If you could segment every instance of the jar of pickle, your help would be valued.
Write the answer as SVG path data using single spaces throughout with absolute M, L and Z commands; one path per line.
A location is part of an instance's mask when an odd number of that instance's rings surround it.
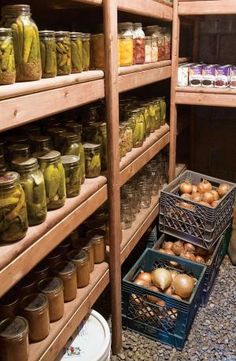
M 145 124 L 145 133 L 146 137 L 150 135 L 151 129 L 151 121 L 149 111 L 149 107 L 148 109 L 149 104 L 145 102 L 143 103 L 142 104 L 142 110 L 144 118 Z
M 71 155 L 66 155 L 61 157 L 61 160 L 65 171 L 66 185 L 66 191 L 67 197 L 74 197 L 78 195 L 79 195 L 80 191 L 81 181 L 81 170 L 80 157 Z
M 18 290 L 14 289 L 9 290 L 4 296 L 0 298 L 0 320 L 7 318 L 11 318 L 15 317 L 18 313 L 19 305 L 19 295 Z
M 71 47 L 71 57 L 72 69 L 72 73 L 79 73 L 83 71 L 83 62 L 82 58 L 83 54 L 82 47 L 82 33 L 78 32 L 72 32 L 70 33 Z
M 49 306 L 47 297 L 41 293 L 33 293 L 23 298 L 21 305 L 21 309 L 23 316 L 27 319 L 29 326 L 29 337 L 32 342 L 37 342 L 42 340 L 46 338 L 49 334 L 50 327 L 49 320 Z
M 156 62 L 159 60 L 158 51 L 158 45 L 159 27 L 155 25 L 153 26 L 147 26 L 146 29 L 146 34 L 147 36 L 151 36 L 152 42 L 152 50 L 151 52 L 152 62 Z
M 101 263 L 105 261 L 106 254 L 106 250 L 105 246 L 106 246 L 105 238 L 105 234 L 101 234 L 101 232 L 98 232 L 94 231 L 94 234 L 91 236 L 90 241 L 92 243 L 94 252 L 94 263 L 97 264 Z
M 121 222 L 122 230 L 125 230 L 131 228 L 132 224 L 132 210 L 129 202 L 123 200 L 121 203 Z
M 30 138 L 31 142 L 31 147 L 33 152 L 38 154 L 42 154 L 42 155 L 49 152 L 52 148 L 51 144 L 51 140 L 49 136 L 39 135 L 34 135 Z
M 0 55 L 1 53 L 0 62 L 0 85 L 14 84 L 15 83 L 16 75 L 15 63 L 14 50 L 13 45 L 12 32 L 11 28 L 0 28 Z
M 152 58 L 153 60 L 152 53 L 152 37 L 150 36 L 146 36 L 145 39 L 145 63 L 152 63 Z
M 94 247 L 92 242 L 87 242 L 85 246 L 83 246 L 83 250 L 84 250 L 88 253 L 89 261 L 89 268 L 90 274 L 94 269 L 94 264 L 95 260 L 94 251 Z
M 125 135 L 125 126 L 121 124 L 119 126 L 119 147 L 120 155 L 120 159 L 124 157 L 125 156 L 127 152 L 126 152 Z
M 127 22 L 123 23 L 119 23 L 118 26 L 118 33 L 119 31 L 118 40 L 118 62 L 119 66 L 129 66 L 133 64 L 133 24 L 130 22 Z
M 124 128 L 124 142 L 125 152 L 127 153 L 131 151 L 133 147 L 133 131 L 131 126 L 129 122 L 127 121 L 123 122 L 121 124 Z
M 134 23 L 133 40 L 134 53 L 133 58 L 134 56 L 134 64 L 143 64 L 145 61 L 145 34 L 142 28 L 142 23 Z
M 85 142 L 89 142 L 93 143 L 98 139 L 99 135 L 99 124 L 100 123 L 91 121 L 91 122 L 88 123 L 84 125 L 83 126 L 82 138 Z
M 98 177 L 101 173 L 101 145 L 99 144 L 85 143 L 84 145 L 83 143 L 85 154 L 85 174 L 87 178 L 91 178 Z
M 40 51 L 40 47 L 38 29 L 34 21 L 32 20 L 31 15 L 30 5 L 20 4 L 14 5 L 7 5 L 2 7 L 2 25 L 5 27 L 11 27 L 13 35 L 14 52 L 15 56 L 16 70 L 16 81 L 27 81 L 40 80 L 42 73 Z
M 66 261 L 65 261 L 58 263 L 55 269 L 55 274 L 62 280 L 63 284 L 64 302 L 69 302 L 75 299 L 77 294 L 77 279 L 76 268 L 75 266 L 72 262 Z
M 106 122 L 101 122 L 103 123 L 98 123 L 97 135 L 95 139 L 93 140 L 97 143 L 101 145 L 101 166 L 102 170 L 106 170 L 107 168 L 108 161 L 107 156 L 108 155 L 107 148 L 107 126 Z
M 156 127 L 156 117 L 155 106 L 153 102 L 151 101 L 149 101 L 148 104 L 149 117 L 150 123 L 150 132 L 153 133 L 155 131 Z
M 56 33 L 55 31 L 56 45 L 57 66 L 57 75 L 67 75 L 71 73 L 71 48 L 70 33 L 66 31 L 57 31 Z
M 42 156 L 38 157 L 40 168 L 44 177 L 45 183 L 47 202 L 47 210 L 51 210 L 59 208 L 63 206 L 65 202 L 66 196 L 65 173 L 64 168 L 61 162 L 61 154 L 57 151 L 53 150 Z
M 160 110 L 161 126 L 165 124 L 166 122 L 166 105 L 165 98 L 163 97 L 161 98 L 159 98 L 160 106 Z
M 105 51 L 104 34 L 100 33 L 101 34 L 95 34 L 91 36 L 91 46 L 92 50 L 93 64 L 95 69 L 104 69 L 105 65 Z
M 51 30 L 41 30 L 43 31 L 39 31 L 40 43 L 40 48 L 42 67 L 42 77 L 45 78 L 51 78 L 56 76 L 57 74 L 57 64 L 56 47 L 55 32 Z
M 132 111 L 131 110 L 130 115 L 129 120 L 128 120 L 132 128 L 133 134 L 133 146 L 134 148 L 141 147 L 145 138 L 145 124 L 144 117 L 140 109 L 136 109 Z
M 7 172 L 0 177 L 0 204 L 1 212 L 0 233 L 0 237 L 1 241 L 6 242 L 14 242 L 19 240 L 23 238 L 26 234 L 28 227 L 27 209 L 26 208 L 25 194 L 20 183 L 20 177 L 18 173 L 14 172 Z
M 159 129 L 161 125 L 161 116 L 160 103 L 159 99 L 152 101 L 152 103 L 155 111 L 154 122 L 154 126 L 155 130 Z
M 90 41 L 91 35 L 88 33 L 83 33 L 82 36 L 82 65 L 83 71 L 88 71 L 90 68 Z
M 88 253 L 84 250 L 73 250 L 68 253 L 68 259 L 72 261 L 76 267 L 77 275 L 77 287 L 80 288 L 86 287 L 89 283 L 90 277 L 90 271 L 89 258 Z
M 51 127 L 47 129 L 47 133 L 49 134 L 52 139 L 55 149 L 60 149 L 60 148 L 62 144 L 62 135 L 66 133 L 67 131 L 66 129 L 58 126 L 59 127 L 55 126 L 57 127 Z
M 28 331 L 29 333 L 28 323 L 26 319 L 22 317 L 18 316 L 14 318 L 8 318 L 0 322 L 0 348 L 1 352 L 0 357 L 2 361 L 28 361 L 29 348 Z
M 44 178 L 42 173 L 39 169 L 38 161 L 34 158 L 31 158 L 23 162 L 17 161 L 13 161 L 12 164 L 14 168 L 20 175 L 20 182 L 23 188 L 25 194 L 27 207 L 27 211 L 29 224 L 31 226 L 39 224 L 45 221 L 47 213 L 47 207 L 45 185 Z
M 68 132 L 71 132 L 77 134 L 80 138 L 81 140 L 82 130 L 82 125 L 77 123 L 73 121 L 73 122 L 66 123 L 65 126 Z
M 8 147 L 8 158 L 10 163 L 14 161 L 25 161 L 30 158 L 30 146 L 27 144 L 19 143 L 21 144 L 10 144 Z
M 49 278 L 42 280 L 38 283 L 38 288 L 40 292 L 41 292 L 47 297 L 49 306 L 49 314 L 50 322 L 54 322 L 62 318 L 64 313 L 64 302 L 63 287 L 63 283 L 61 279 L 56 277 L 49 277 Z

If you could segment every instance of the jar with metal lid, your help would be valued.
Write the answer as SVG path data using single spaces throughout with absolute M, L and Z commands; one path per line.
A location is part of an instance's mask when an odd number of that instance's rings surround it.
M 141 191 L 141 209 L 145 209 L 150 207 L 151 203 L 151 190 L 149 184 L 148 184 L 145 182 L 140 182 L 139 185 L 139 187 Z
M 32 271 L 32 273 L 36 281 L 39 281 L 48 277 L 50 273 L 49 265 L 44 261 L 41 261 Z
M 49 136 L 45 135 L 32 135 L 30 138 L 32 151 L 33 153 L 44 154 L 52 150 L 51 142 L 51 138 Z
M 101 145 L 99 144 L 85 143 L 83 145 L 85 153 L 85 174 L 87 178 L 92 178 L 97 177 L 100 175 L 101 171 Z
M 91 121 L 92 122 L 89 122 L 84 125 L 83 124 L 82 138 L 84 142 L 89 142 L 94 143 L 97 138 L 98 138 L 99 134 L 99 124 L 100 123 Z
M 66 254 L 70 251 L 71 247 L 71 240 L 68 238 L 66 238 L 57 248 L 64 256 Z
M 23 144 L 21 143 L 26 144 L 28 144 L 29 139 L 28 135 L 22 134 L 20 130 L 16 133 L 18 134 L 14 133 L 11 133 L 9 136 L 8 135 L 6 139 L 9 144 Z
M 119 66 L 129 66 L 133 64 L 133 24 L 130 22 L 127 22 L 123 23 L 119 23 L 118 26 L 118 33 L 119 31 L 118 40 L 118 62 Z
M 65 261 L 58 263 L 54 271 L 57 276 L 58 277 L 62 280 L 63 284 L 64 302 L 69 302 L 75 299 L 77 294 L 77 277 L 76 268 L 74 264 L 72 262 L 68 261 Z
M 145 122 L 144 117 L 140 109 L 136 109 L 130 112 L 130 116 L 128 120 L 132 128 L 133 134 L 133 146 L 134 148 L 141 147 L 145 138 Z
M 54 126 L 56 127 L 51 127 L 47 129 L 47 133 L 49 134 L 53 141 L 53 146 L 54 144 L 55 149 L 60 149 L 62 145 L 62 135 L 66 133 L 67 131 L 66 129 L 58 126 Z
M 19 240 L 23 238 L 26 234 L 28 227 L 27 209 L 26 208 L 25 194 L 20 183 L 20 177 L 18 173 L 14 172 L 7 172 L 0 177 L 0 205 L 1 211 L 0 234 L 0 238 L 2 242 L 14 242 Z
M 78 123 L 73 121 L 71 122 L 67 122 L 65 125 L 66 128 L 68 132 L 71 132 L 77 134 L 80 138 L 81 140 L 82 130 L 82 124 L 78 124 Z
M 127 152 L 126 152 L 125 135 L 125 126 L 121 124 L 119 126 L 119 147 L 120 155 L 120 159 L 124 157 L 125 156 Z
M 163 29 L 162 27 L 163 34 L 164 32 L 165 46 L 165 60 L 170 60 L 171 58 L 171 33 L 169 28 L 165 27 Z
M 29 342 L 28 335 L 29 329 L 27 320 L 22 317 L 18 316 L 14 318 L 8 318 L 0 322 L 0 359 L 3 361 L 27 361 L 29 353 Z
M 13 161 L 12 164 L 13 168 L 20 174 L 20 182 L 23 188 L 25 195 L 26 199 L 28 220 L 30 226 L 40 224 L 45 221 L 47 214 L 47 206 L 45 186 L 44 178 L 42 173 L 39 167 L 38 162 L 36 158 L 31 158 L 23 162 L 17 161 Z
M 32 20 L 31 15 L 30 5 L 20 4 L 14 5 L 7 5 L 2 7 L 2 25 L 5 27 L 11 27 L 13 35 L 14 52 L 15 56 L 16 70 L 16 81 L 28 81 L 39 80 L 42 74 L 41 63 L 39 38 L 38 29 L 34 21 Z
M 15 82 L 16 76 L 15 61 L 13 43 L 12 32 L 11 28 L 0 28 L 0 55 L 1 53 L 0 62 L 0 85 L 14 84 Z
M 157 28 L 158 38 L 158 61 L 162 61 L 165 60 L 165 36 L 164 32 L 162 28 L 158 26 Z
M 83 57 L 82 44 L 82 33 L 78 32 L 72 32 L 70 33 L 71 47 L 71 57 L 72 69 L 72 73 L 79 73 L 83 71 L 83 62 L 82 55 Z
M 90 68 L 90 43 L 91 35 L 88 33 L 82 33 L 82 65 L 83 71 L 88 71 Z
M 81 248 L 81 237 L 79 233 L 78 229 L 76 229 L 70 233 L 69 238 L 71 242 L 72 248 Z
M 158 34 L 159 36 L 158 26 L 154 25 L 155 26 L 147 26 L 146 29 L 146 34 L 147 36 L 151 36 L 152 42 L 152 50 L 151 52 L 152 62 L 157 62 L 159 60 L 158 53 Z
M 80 192 L 81 180 L 81 170 L 80 157 L 71 155 L 66 155 L 61 157 L 61 160 L 65 171 L 66 185 L 66 193 L 68 198 L 77 196 Z
M 18 161 L 25 161 L 30 158 L 30 146 L 27 144 L 19 143 L 15 143 L 17 144 L 10 144 L 8 147 L 8 156 L 9 162 L 11 162 L 15 160 Z
M 87 242 L 85 246 L 84 245 L 82 249 L 84 250 L 88 253 L 89 261 L 89 270 L 91 273 L 94 269 L 94 250 L 93 243 L 91 242 Z
M 94 251 L 94 263 L 97 264 L 104 262 L 106 257 L 106 246 L 105 235 L 101 234 L 100 232 L 96 233 L 94 232 L 90 239 L 90 242 L 92 242 Z
M 61 279 L 56 277 L 49 277 L 49 278 L 39 281 L 38 286 L 39 291 L 43 293 L 47 297 L 49 306 L 49 314 L 50 322 L 54 322 L 62 318 L 64 313 L 64 302 L 63 287 L 63 283 Z
M 46 338 L 49 334 L 50 329 L 49 312 L 49 305 L 47 297 L 41 293 L 33 293 L 23 298 L 21 302 L 21 311 L 23 315 L 27 320 L 29 325 L 29 335 L 30 341 L 35 342 L 41 341 Z
M 56 209 L 61 207 L 65 204 L 66 196 L 65 173 L 64 168 L 61 162 L 61 156 L 60 152 L 56 151 L 51 151 L 46 154 L 42 156 L 38 157 L 40 168 L 43 174 L 45 182 L 46 193 L 47 201 L 47 209 L 49 210 Z
M 68 253 L 68 259 L 72 261 L 76 267 L 77 277 L 77 287 L 80 288 L 86 287 L 89 283 L 90 279 L 90 272 L 89 257 L 86 251 L 82 250 L 73 250 Z
M 37 286 L 36 281 L 33 276 L 32 274 L 29 274 L 23 278 L 17 285 L 17 287 L 19 290 L 20 295 L 21 299 L 24 297 L 37 291 Z
M 133 131 L 131 126 L 129 122 L 128 121 L 124 121 L 120 124 L 124 127 L 124 142 L 125 152 L 127 153 L 131 151 L 133 147 Z
M 162 98 L 159 98 L 160 106 L 160 108 L 161 126 L 165 124 L 166 122 L 166 102 L 164 97 L 160 97 Z
M 155 116 L 156 116 L 154 103 L 151 101 L 149 101 L 147 105 L 148 107 L 149 116 L 150 126 L 150 133 L 153 133 L 155 131 L 156 127 L 156 120 Z
M 26 132 L 29 138 L 33 136 L 40 136 L 41 134 L 41 126 L 37 124 L 32 124 L 25 126 L 24 129 Z
M 0 319 L 10 318 L 14 317 L 18 314 L 19 302 L 19 295 L 18 290 L 14 288 L 7 292 L 4 296 L 0 298 Z
M 152 103 L 152 107 L 154 108 L 155 115 L 153 117 L 153 126 L 155 130 L 159 129 L 161 125 L 161 116 L 160 103 L 159 99 L 156 99 L 151 102 Z
M 121 191 L 121 195 L 122 199 L 128 202 L 129 202 L 131 208 L 132 222 L 135 221 L 136 217 L 136 205 L 135 190 L 133 187 L 131 183 L 130 184 L 126 184 L 122 187 Z
M 51 78 L 56 76 L 57 74 L 57 64 L 56 47 L 55 32 L 51 30 L 41 30 L 43 31 L 39 31 L 40 43 L 41 62 L 42 64 L 42 77 L 45 78 Z
M 49 266 L 52 270 L 56 267 L 58 263 L 60 263 L 63 259 L 63 253 L 57 248 L 54 249 L 54 250 L 49 253 L 45 260 L 45 261 Z
M 152 53 L 152 37 L 150 36 L 146 36 L 145 39 L 145 63 L 152 63 L 152 58 L 153 60 Z
M 71 48 L 70 33 L 66 31 L 56 31 L 55 33 L 56 43 L 56 47 L 57 67 L 57 75 L 67 75 L 71 73 Z
M 122 230 L 125 230 L 131 228 L 132 224 L 132 210 L 129 201 L 124 201 L 124 199 L 121 203 L 121 224 Z
M 95 69 L 104 69 L 105 65 L 105 51 L 104 34 L 102 33 L 98 34 L 95 34 L 91 36 L 91 44 L 92 52 L 93 64 Z
M 145 34 L 142 28 L 142 23 L 134 23 L 133 30 L 133 39 L 134 45 L 133 43 L 134 51 L 134 64 L 143 64 L 145 61 Z

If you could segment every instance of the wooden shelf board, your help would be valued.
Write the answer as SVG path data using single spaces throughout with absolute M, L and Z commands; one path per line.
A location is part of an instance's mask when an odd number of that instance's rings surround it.
M 118 72 L 119 75 L 129 74 L 132 73 L 139 72 L 147 70 L 150 70 L 167 66 L 171 65 L 171 60 L 164 60 L 166 61 L 161 61 L 154 63 L 140 64 L 129 66 L 123 67 L 119 67 Z
M 77 227 L 100 206 L 107 200 L 107 193 L 106 178 L 102 176 L 95 179 L 87 179 L 81 189 L 81 194 L 77 197 L 67 199 L 65 206 L 57 210 L 48 212 L 46 221 L 40 225 L 29 228 L 26 237 L 22 240 L 13 244 L 5 245 L 0 245 L 0 297 L 13 286 L 37 264 L 41 260 L 63 240 Z
M 71 302 L 65 303 L 65 310 L 63 318 L 56 322 L 50 324 L 50 334 L 46 339 L 40 342 L 30 344 L 29 351 L 29 361 L 54 361 L 61 350 L 71 336 L 76 330 L 81 322 L 90 310 L 109 282 L 109 277 L 108 264 L 104 262 L 104 263 L 96 265 L 94 270 L 91 274 L 90 283 L 87 287 L 83 288 L 77 290 L 77 298 Z
M 100 6 L 102 5 L 102 0 L 72 0 L 73 3 L 80 3 L 89 5 Z
M 220 14 L 224 15 L 231 14 L 236 14 L 236 4 L 235 0 L 206 0 L 204 1 L 179 1 L 178 11 L 179 15 L 216 15 Z
M 29 122 L 63 111 L 91 102 L 104 97 L 104 80 L 102 71 L 91 71 L 87 72 L 58 77 L 51 79 L 43 79 L 35 82 L 17 83 L 13 85 L 0 86 L 0 102 L 1 114 L 5 114 L 0 121 L 0 131 L 23 125 Z
M 167 21 L 172 21 L 173 16 L 173 12 L 172 7 L 166 4 L 164 4 L 154 0 L 133 0 L 129 1 L 125 0 L 118 0 L 118 10 L 135 14 L 159 19 Z
M 236 107 L 236 89 L 229 89 L 207 88 L 177 87 L 176 90 L 176 104 L 196 105 L 203 106 L 208 106 L 229 107 Z
M 169 143 L 169 126 L 166 124 L 159 129 L 152 133 L 150 135 L 145 141 L 141 147 L 137 148 L 133 148 L 132 151 L 127 154 L 121 161 L 120 166 L 121 170 L 120 177 L 120 184 L 121 186 L 125 183 L 132 177 L 159 152 Z

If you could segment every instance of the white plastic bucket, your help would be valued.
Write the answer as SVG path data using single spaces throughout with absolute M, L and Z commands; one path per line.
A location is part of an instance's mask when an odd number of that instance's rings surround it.
M 107 323 L 105 319 L 96 311 L 92 310 L 90 316 L 81 328 L 72 336 L 72 340 L 69 341 L 64 350 L 57 360 L 64 361 L 110 361 L 111 340 L 111 336 L 109 328 Z

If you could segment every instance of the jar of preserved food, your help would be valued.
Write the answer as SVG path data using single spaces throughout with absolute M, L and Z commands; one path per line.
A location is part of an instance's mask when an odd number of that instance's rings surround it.
M 79 233 L 79 231 L 80 230 L 76 229 L 74 231 L 73 230 L 69 236 L 69 238 L 71 242 L 72 248 L 81 248 L 81 237 Z
M 104 34 L 100 33 L 101 34 L 95 34 L 91 36 L 91 44 L 92 50 L 93 64 L 95 69 L 104 69 L 105 65 L 105 51 Z
M 34 293 L 37 289 L 37 285 L 35 280 L 32 275 L 33 274 L 29 274 L 21 280 L 17 285 L 17 288 L 19 288 L 20 296 L 22 298 L 30 294 Z
M 121 222 L 122 230 L 125 230 L 131 228 L 132 224 L 132 210 L 129 201 L 124 201 L 124 199 L 121 203 Z
M 12 31 L 11 28 L 0 28 L 0 52 L 1 56 L 0 61 L 0 85 L 4 85 L 11 84 L 15 83 L 16 77 L 15 61 L 13 43 L 12 35 Z
M 161 119 L 160 106 L 160 102 L 158 98 L 157 100 L 153 100 L 151 103 L 151 107 L 153 111 L 154 115 L 153 116 L 153 124 L 154 130 L 156 130 L 160 128 L 161 124 Z
M 19 299 L 19 295 L 18 290 L 14 289 L 9 290 L 4 296 L 0 298 L 0 320 L 7 318 L 11 318 L 16 316 L 18 313 Z
M 65 126 L 68 132 L 71 132 L 77 134 L 80 138 L 81 140 L 82 130 L 82 125 L 77 123 L 73 121 L 68 123 L 66 123 Z
M 106 243 L 105 238 L 105 234 L 101 234 L 101 232 L 96 232 L 96 229 L 90 239 L 91 243 L 92 242 L 94 253 L 94 263 L 97 264 L 101 263 L 105 261 L 106 253 L 106 247 L 105 249 Z
M 13 161 L 12 164 L 14 168 L 20 175 L 20 182 L 23 188 L 25 194 L 27 207 L 27 212 L 29 224 L 31 226 L 39 224 L 45 221 L 47 213 L 47 207 L 45 185 L 44 178 L 42 173 L 39 167 L 38 162 L 36 158 L 31 158 L 23 162 L 17 161 Z
M 145 133 L 146 137 L 150 135 L 151 129 L 151 121 L 149 113 L 149 107 L 148 109 L 149 104 L 147 102 L 143 102 L 145 103 L 142 103 L 142 112 L 144 117 L 145 127 Z
M 62 144 L 62 135 L 66 133 L 68 131 L 64 128 L 62 128 L 58 126 L 54 127 L 51 127 L 47 129 L 47 133 L 49 134 L 53 141 L 53 146 L 54 144 L 55 149 L 60 149 Z
M 41 261 L 33 270 L 32 273 L 34 277 L 37 282 L 48 277 L 50 272 L 49 266 L 45 261 Z
M 158 61 L 162 61 L 165 60 L 165 35 L 163 29 L 161 27 L 157 26 L 157 31 L 156 29 L 158 36 Z
M 68 238 L 66 238 L 57 248 L 64 256 L 66 254 L 70 251 L 71 247 L 71 240 Z
M 101 145 L 99 144 L 85 143 L 83 145 L 85 153 L 85 174 L 87 178 L 92 178 L 97 177 L 100 175 L 101 171 L 101 154 L 100 156 L 101 150 Z
M 150 36 L 146 36 L 145 39 L 145 63 L 151 63 L 152 61 L 152 37 Z
M 139 182 L 139 188 L 141 191 L 141 209 L 145 209 L 150 207 L 151 203 L 151 190 L 149 184 L 148 185 L 145 181 L 141 182 L 143 181 Z
M 45 135 L 34 135 L 30 137 L 31 142 L 31 146 L 33 153 L 42 154 L 42 155 L 49 152 L 51 150 L 52 150 L 51 142 L 51 138 L 49 136 Z
M 125 135 L 125 126 L 121 124 L 119 126 L 119 147 L 120 155 L 120 159 L 124 157 L 125 156 L 127 152 L 126 152 Z
M 39 291 L 43 293 L 47 297 L 49 306 L 49 314 L 50 322 L 54 322 L 62 318 L 64 313 L 64 302 L 63 287 L 63 283 L 61 279 L 56 277 L 49 277 L 49 278 L 39 281 L 38 286 Z
M 56 47 L 55 32 L 50 30 L 41 30 L 43 31 L 39 31 L 40 43 L 41 62 L 42 64 L 42 77 L 45 78 L 51 78 L 56 76 L 57 74 L 57 64 Z
M 80 191 L 81 179 L 81 170 L 80 157 L 71 155 L 66 155 L 61 157 L 61 160 L 65 171 L 66 183 L 66 191 L 67 197 L 74 197 L 78 195 L 79 195 Z
M 17 5 L 7 5 L 2 7 L 2 25 L 5 27 L 11 27 L 13 35 L 14 52 L 15 56 L 16 70 L 16 81 L 28 81 L 39 80 L 42 74 L 41 63 L 39 38 L 38 29 L 35 23 L 32 19 L 29 5 L 15 4 Z
M 103 123 L 98 123 L 97 135 L 95 139 L 93 140 L 97 143 L 101 145 L 101 166 L 102 170 L 106 170 L 107 168 L 108 161 L 107 158 L 108 153 L 107 150 L 107 126 L 106 122 L 101 122 Z
M 73 250 L 68 253 L 68 259 L 72 261 L 76 267 L 77 277 L 77 287 L 80 288 L 86 287 L 89 283 L 90 277 L 90 272 L 89 257 L 86 251 L 82 250 Z
M 164 32 L 165 46 L 165 60 L 170 60 L 171 58 L 171 34 L 170 29 L 169 29 L 165 27 L 166 28 L 162 28 L 163 32 Z
M 29 138 L 33 136 L 40 136 L 41 134 L 41 129 L 40 125 L 36 124 L 33 124 L 29 125 L 23 128 L 25 129 L 27 134 Z
M 46 154 L 38 158 L 40 167 L 44 177 L 45 183 L 47 202 L 47 209 L 50 210 L 59 208 L 63 206 L 65 202 L 66 196 L 65 173 L 64 168 L 61 162 L 61 156 L 60 152 L 56 151 L 51 151 Z
M 71 59 L 72 69 L 72 73 L 79 73 L 83 71 L 83 62 L 82 57 L 83 53 L 82 48 L 82 33 L 78 32 L 72 32 L 70 33 L 71 47 Z
M 8 318 L 0 322 L 0 346 L 1 352 L 0 357 L 2 361 L 28 361 L 29 347 L 28 332 L 29 330 L 27 320 L 22 317 L 18 316 L 14 318 Z
M 144 117 L 140 109 L 136 109 L 132 111 L 131 110 L 130 115 L 129 120 L 128 120 L 132 128 L 133 134 L 133 146 L 134 148 L 141 147 L 145 138 L 145 124 Z
M 56 265 L 55 272 L 57 276 L 58 277 L 62 280 L 63 284 L 64 302 L 69 302 L 75 299 L 77 294 L 77 278 L 76 269 L 75 265 L 71 262 L 67 261 L 63 261 Z
M 151 36 L 152 42 L 152 53 L 151 51 L 152 57 L 152 62 L 157 62 L 159 60 L 158 51 L 158 37 L 159 33 L 158 28 L 160 27 L 153 25 L 155 26 L 147 26 L 146 29 L 146 34 L 147 36 Z
M 51 252 L 50 252 L 45 261 L 49 266 L 52 269 L 54 269 L 57 265 L 59 263 L 63 260 L 63 253 L 57 248 L 56 248 Z
M 23 298 L 21 302 L 21 308 L 23 316 L 27 319 L 29 326 L 29 337 L 32 342 L 37 342 L 42 340 L 46 338 L 49 334 L 50 327 L 49 318 L 49 305 L 47 297 L 41 293 L 33 293 Z
M 126 200 L 130 204 L 132 217 L 132 222 L 135 221 L 136 217 L 136 201 L 135 194 L 136 190 L 133 187 L 131 183 L 128 183 L 123 186 L 121 190 L 122 199 Z
M 83 250 L 84 250 L 88 253 L 89 261 L 89 271 L 92 272 L 94 268 L 94 250 L 93 243 L 91 242 L 87 242 L 85 246 L 83 246 Z
M 55 31 L 56 45 L 57 66 L 57 75 L 67 75 L 71 73 L 71 50 L 70 33 L 66 31 L 57 31 L 56 33 Z
M 25 194 L 20 183 L 20 177 L 18 173 L 14 172 L 7 172 L 0 177 L 0 206 L 1 210 L 0 233 L 0 237 L 1 241 L 6 242 L 14 242 L 19 240 L 23 238 L 26 234 L 28 227 L 27 211 L 26 207 Z
M 131 126 L 129 122 L 127 121 L 123 122 L 121 124 L 124 128 L 124 141 L 125 153 L 127 153 L 131 151 L 133 147 L 133 131 Z
M 8 147 L 8 156 L 9 162 L 18 161 L 25 161 L 30 158 L 30 147 L 28 144 L 18 143 L 14 144 L 10 144 Z
M 165 124 L 166 122 L 166 105 L 165 98 L 163 97 L 161 98 L 159 98 L 160 104 L 160 116 L 161 120 L 160 122 L 161 126 Z
M 18 134 L 14 133 L 7 137 L 6 139 L 9 144 L 27 144 L 29 140 L 29 137 L 26 135 L 21 134 L 21 131 L 18 131 Z
M 129 66 L 133 64 L 133 24 L 130 22 L 127 22 L 123 23 L 119 23 L 118 26 L 118 33 L 119 31 L 118 40 L 118 54 L 119 66 Z
M 83 33 L 82 36 L 82 65 L 83 71 L 88 71 L 90 68 L 90 41 L 91 35 L 88 33 Z
M 142 23 L 134 23 L 133 40 L 134 38 L 134 64 L 143 64 L 145 61 L 145 34 L 142 28 Z

